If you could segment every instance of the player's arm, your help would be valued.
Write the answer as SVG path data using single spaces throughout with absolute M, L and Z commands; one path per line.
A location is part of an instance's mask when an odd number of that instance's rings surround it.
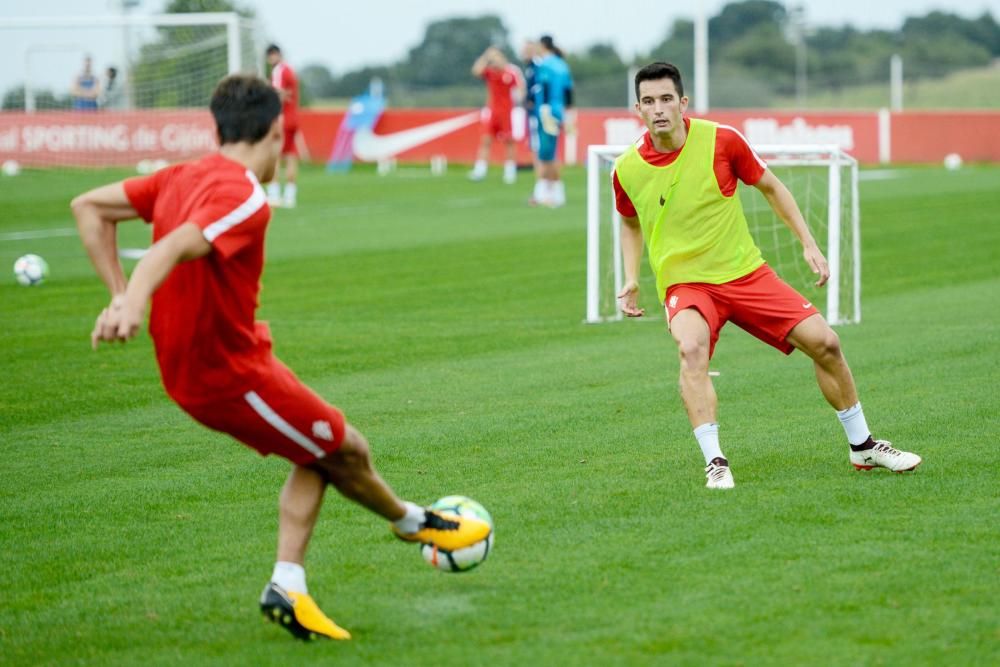
M 117 244 L 117 222 L 137 218 L 138 214 L 126 195 L 123 183 L 119 182 L 95 188 L 72 199 L 71 205 L 81 239 L 97 272 L 113 296 L 123 293 L 126 286 L 126 278 L 118 257 Z
M 201 228 L 194 223 L 188 222 L 178 227 L 155 243 L 137 264 L 123 294 L 116 295 L 109 306 L 98 317 L 90 339 L 95 350 L 100 341 L 128 340 L 136 334 L 143 321 L 146 305 L 154 292 L 177 264 L 207 255 L 212 249 Z
M 474 61 L 471 70 L 472 75 L 476 77 L 481 77 L 483 73 L 490 63 L 492 58 L 492 51 L 494 47 L 490 46 Z
M 559 121 L 554 116 L 552 109 L 552 82 L 549 76 L 539 76 L 539 83 L 541 87 L 541 104 L 539 108 L 539 121 L 543 129 L 547 134 L 554 135 L 559 135 L 560 127 Z
M 638 280 L 643 246 L 643 238 L 638 216 L 622 216 L 621 231 L 620 235 L 625 277 L 625 283 L 622 290 L 617 296 L 621 301 L 622 310 L 628 317 L 640 317 L 644 315 L 644 309 L 638 307 L 639 284 Z
M 785 185 L 770 170 L 766 170 L 758 182 L 754 185 L 764 196 L 773 210 L 788 228 L 792 231 L 802 244 L 804 258 L 812 270 L 819 277 L 815 286 L 823 286 L 831 275 L 827 261 L 807 226 L 799 208 L 793 197 Z

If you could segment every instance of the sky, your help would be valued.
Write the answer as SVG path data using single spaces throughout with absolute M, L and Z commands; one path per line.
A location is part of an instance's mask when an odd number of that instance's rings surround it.
M 342 0 L 237 0 L 256 10 L 267 41 L 277 42 L 292 65 L 323 64 L 336 74 L 370 64 L 387 64 L 399 60 L 422 39 L 426 25 L 432 21 L 457 16 L 499 15 L 509 30 L 512 46 L 543 33 L 552 34 L 563 50 L 579 50 L 598 42 L 611 43 L 626 60 L 660 42 L 676 18 L 692 18 L 697 0 L 682 3 L 665 0 L 547 0 L 364 0 L 355 3 Z M 99 70 L 121 58 L 111 43 L 116 40 L 97 30 L 35 32 L 30 39 L 37 55 L 25 56 L 28 39 L 23 31 L 12 32 L 2 28 L 4 19 L 18 17 L 100 16 L 119 12 L 119 0 L 0 0 L 0 43 L 4 43 L 9 60 L 0 70 L 0 92 L 24 80 L 25 62 L 30 61 L 32 77 L 44 87 L 68 89 L 85 49 L 91 53 Z M 989 10 L 1000 21 L 1000 0 L 794 0 L 785 4 L 803 5 L 808 24 L 830 26 L 849 24 L 861 29 L 900 27 L 906 16 L 919 16 L 936 9 L 974 18 Z M 164 0 L 140 0 L 133 12 L 152 13 L 164 7 Z M 701 0 L 709 17 L 725 6 L 726 0 Z M 37 41 L 42 41 L 44 53 L 38 55 Z

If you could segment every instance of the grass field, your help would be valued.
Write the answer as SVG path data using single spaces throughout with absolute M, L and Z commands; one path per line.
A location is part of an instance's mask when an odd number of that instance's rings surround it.
M 922 455 L 926 462 L 913 475 L 855 473 L 848 463 L 843 431 L 819 393 L 805 357 L 781 355 L 732 327 L 725 330 L 715 358 L 723 440 L 738 486 L 732 493 L 705 491 L 701 457 L 676 394 L 676 354 L 662 324 L 584 325 L 584 173 L 569 171 L 570 206 L 556 212 L 523 206 L 530 185 L 470 184 L 456 168 L 440 179 L 409 171 L 380 179 L 364 169 L 339 177 L 308 169 L 302 177 L 299 209 L 277 211 L 272 222 L 260 317 L 271 322 L 278 355 L 368 434 L 382 475 L 404 496 L 419 502 L 458 492 L 484 502 L 498 523 L 495 551 L 481 568 L 465 575 L 438 574 L 423 563 L 415 546 L 397 543 L 380 520 L 333 495 L 329 496 L 307 562 L 311 591 L 327 612 L 355 635 L 350 643 L 299 644 L 258 618 L 257 597 L 273 566 L 277 492 L 288 470 L 194 424 L 163 396 L 147 334 L 124 347 L 89 351 L 88 332 L 106 297 L 71 229 L 67 202 L 73 194 L 121 173 L 30 173 L 0 181 L 0 267 L 29 251 L 48 258 L 53 277 L 39 289 L 0 283 L 0 537 L 3 547 L 0 665 L 211 664 L 254 665 L 994 665 L 1000 662 L 1000 542 L 996 453 L 1000 364 L 1000 167 L 972 166 L 953 173 L 936 168 L 903 168 L 895 179 L 862 182 L 864 321 L 840 332 L 875 434 Z M 145 226 L 132 222 L 123 229 L 123 247 L 146 245 Z

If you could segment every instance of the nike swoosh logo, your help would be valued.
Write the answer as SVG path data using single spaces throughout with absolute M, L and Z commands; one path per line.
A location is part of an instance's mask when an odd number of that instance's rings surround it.
M 811 301 L 806 303 L 801 306 L 805 309 L 812 307 Z
M 357 158 L 368 161 L 376 161 L 392 157 L 454 132 L 477 122 L 480 117 L 480 111 L 475 111 L 467 114 L 388 134 L 376 134 L 370 130 L 358 130 L 353 139 L 353 152 Z

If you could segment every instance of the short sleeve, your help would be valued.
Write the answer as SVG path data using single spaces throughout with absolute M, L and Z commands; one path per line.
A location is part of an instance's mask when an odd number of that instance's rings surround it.
M 248 183 L 222 187 L 219 192 L 214 192 L 188 216 L 188 221 L 198 225 L 203 231 L 203 235 L 222 257 L 230 257 L 257 240 L 269 216 L 269 211 L 263 189 L 259 185 Z
M 152 222 L 156 201 L 162 180 L 162 173 L 165 169 L 150 175 L 125 179 L 123 183 L 126 196 L 132 206 L 141 218 L 147 222 Z
M 723 147 L 725 157 L 730 163 L 733 175 L 746 184 L 752 186 L 762 178 L 768 166 L 753 150 L 744 136 L 737 130 L 728 126 L 719 126 L 718 138 L 724 141 Z
M 616 209 L 621 216 L 625 217 L 637 217 L 637 212 L 632 201 L 621 185 L 616 172 L 612 172 L 612 184 L 614 192 Z

